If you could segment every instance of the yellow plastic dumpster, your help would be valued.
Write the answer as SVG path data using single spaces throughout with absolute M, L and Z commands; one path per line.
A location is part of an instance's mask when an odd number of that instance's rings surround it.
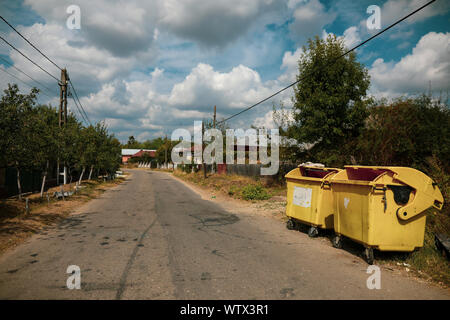
M 444 200 L 439 189 L 430 177 L 415 169 L 404 167 L 350 166 L 345 166 L 345 169 L 334 175 L 330 181 L 334 197 L 335 214 L 334 219 L 334 227 L 336 235 L 332 242 L 334 247 L 342 248 L 342 235 L 365 245 L 364 256 L 368 263 L 373 264 L 373 248 L 383 251 L 401 251 L 410 252 L 423 245 L 426 216 L 424 211 L 431 207 L 441 210 Z
M 333 229 L 333 199 L 329 182 L 332 176 L 341 170 L 340 169 L 311 166 L 300 166 L 285 175 L 287 182 L 287 202 L 286 215 L 290 218 L 287 222 L 287 228 L 292 229 L 296 228 L 300 222 L 311 226 L 307 234 L 311 237 L 316 237 L 319 232 L 318 228 L 329 229 Z

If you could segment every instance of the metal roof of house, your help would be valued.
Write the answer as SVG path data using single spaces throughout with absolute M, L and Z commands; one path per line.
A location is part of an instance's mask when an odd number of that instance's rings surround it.
M 122 156 L 131 156 L 141 151 L 152 152 L 152 151 L 154 152 L 157 150 L 145 149 L 122 149 Z

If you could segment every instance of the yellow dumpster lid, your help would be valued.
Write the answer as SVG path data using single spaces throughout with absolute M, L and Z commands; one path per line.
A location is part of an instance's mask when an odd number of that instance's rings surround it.
M 428 176 L 424 173 L 416 169 L 408 167 L 392 166 L 364 166 L 349 165 L 344 166 L 347 176 L 353 175 L 352 179 L 346 180 L 339 177 L 341 174 L 334 175 L 330 183 L 361 184 L 376 186 L 378 177 L 382 176 L 389 172 L 392 178 L 392 182 L 387 186 L 400 184 L 409 186 L 415 189 L 415 195 L 411 203 L 397 210 L 397 215 L 400 219 L 405 220 L 410 219 L 419 214 L 429 207 L 433 207 L 441 211 L 444 201 L 443 196 L 435 182 Z
M 365 166 L 351 165 L 347 165 L 343 167 L 346 169 L 370 169 L 382 171 L 391 171 L 393 174 L 393 179 L 394 179 L 415 189 L 422 192 L 426 189 L 428 194 L 432 193 L 437 199 L 441 199 L 442 196 L 438 188 L 435 188 L 435 184 L 429 176 L 422 172 L 416 169 L 408 167 L 394 166 Z M 428 187 L 431 185 L 433 187 L 432 190 Z
M 342 170 L 337 168 L 320 168 L 313 166 L 309 166 L 305 165 L 300 167 L 299 167 L 292 170 L 285 175 L 285 178 L 290 179 L 296 179 L 316 181 L 326 179 L 333 175 Z

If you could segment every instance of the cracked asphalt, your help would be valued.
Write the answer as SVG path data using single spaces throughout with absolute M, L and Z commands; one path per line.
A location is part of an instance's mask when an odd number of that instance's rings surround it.
M 59 225 L 44 230 L 22 245 L 0 257 L 0 299 L 450 299 L 449 291 L 381 268 L 381 290 L 369 290 L 366 285 L 367 277 L 367 265 L 359 258 L 345 251 L 336 249 L 317 239 L 310 239 L 303 233 L 287 230 L 284 224 L 272 218 L 235 212 L 225 209 L 213 200 L 205 200 L 198 194 L 166 173 L 132 170 L 131 178 L 85 205 Z M 66 271 L 71 264 L 81 268 L 81 289 L 68 290 L 66 282 L 69 275 Z

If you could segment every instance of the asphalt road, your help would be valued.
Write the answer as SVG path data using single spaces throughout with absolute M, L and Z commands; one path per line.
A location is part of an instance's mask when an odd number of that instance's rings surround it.
M 381 289 L 368 290 L 367 285 L 367 265 L 359 258 L 345 251 L 335 249 L 323 241 L 308 238 L 304 233 L 287 230 L 284 224 L 272 218 L 233 212 L 212 201 L 206 200 L 179 181 L 164 173 L 133 170 L 130 180 L 108 191 L 100 198 L 92 201 L 62 223 L 35 236 L 31 240 L 0 258 L 0 299 L 449 299 L 449 292 L 384 269 L 381 270 Z M 66 272 L 69 265 L 78 265 L 81 270 L 81 289 L 69 290 L 65 284 L 69 276 Z

